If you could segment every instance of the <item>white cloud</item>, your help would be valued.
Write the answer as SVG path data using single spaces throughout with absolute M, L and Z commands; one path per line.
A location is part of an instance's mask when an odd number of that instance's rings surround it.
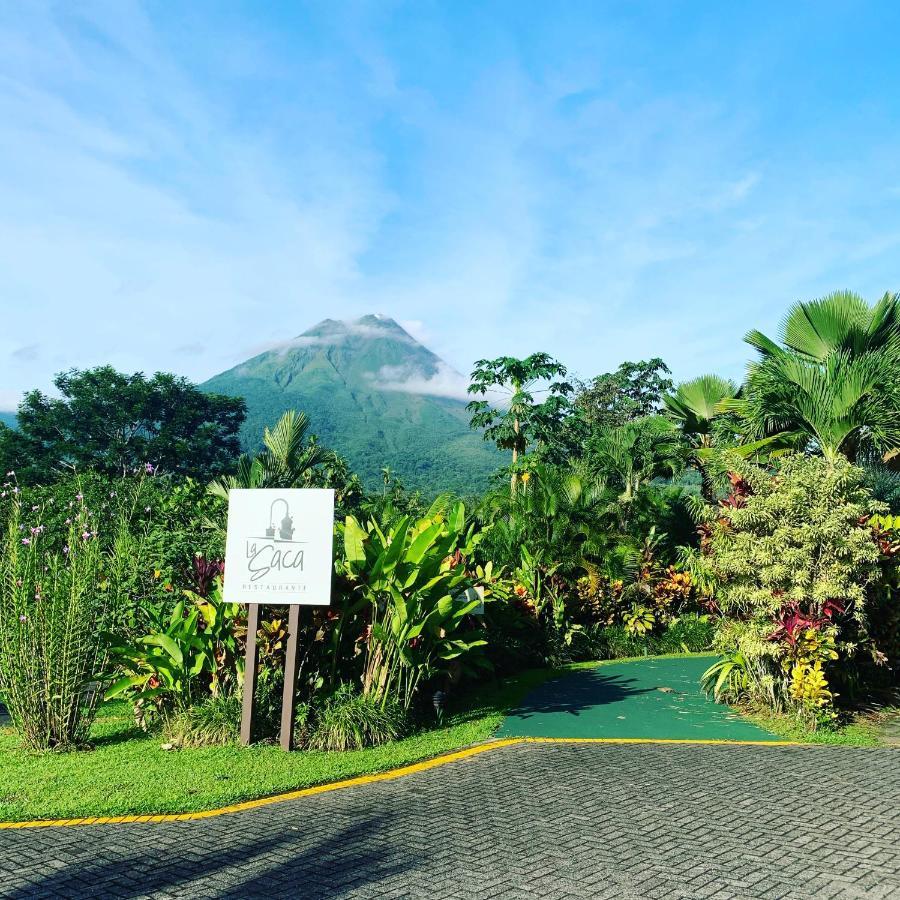
M 370 377 L 381 390 L 450 398 L 460 400 L 472 400 L 471 396 L 467 393 L 468 379 L 445 363 L 441 362 L 437 367 L 437 371 L 429 376 L 419 373 L 414 373 L 402 366 L 385 366 Z

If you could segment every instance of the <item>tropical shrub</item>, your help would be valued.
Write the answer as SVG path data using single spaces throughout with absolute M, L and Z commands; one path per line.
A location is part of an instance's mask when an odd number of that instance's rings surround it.
M 537 615 L 534 605 L 528 600 L 524 587 L 519 586 L 507 597 L 501 598 L 501 602 L 488 603 L 485 608 L 485 623 L 488 643 L 485 652 L 497 675 L 507 675 L 525 668 L 536 668 L 547 664 L 552 656 L 548 632 Z
M 373 693 L 366 694 L 357 692 L 349 685 L 342 685 L 333 695 L 324 700 L 315 712 L 315 723 L 305 743 L 309 750 L 356 750 L 389 742 L 402 736 L 406 729 L 406 714 L 402 705 L 389 696 L 380 701 Z
M 715 645 L 733 660 L 740 659 L 741 678 L 737 684 L 751 698 L 779 708 L 792 709 L 813 721 L 829 718 L 836 697 L 835 686 L 851 684 L 866 668 L 885 661 L 870 632 L 870 615 L 875 597 L 883 590 L 879 548 L 867 518 L 880 508 L 864 485 L 864 472 L 840 457 L 824 458 L 790 455 L 773 472 L 732 457 L 725 463 L 731 467 L 732 493 L 715 507 L 705 507 L 701 513 L 702 547 L 718 582 L 714 598 L 723 617 Z M 722 697 L 736 694 L 730 675 L 723 679 L 720 671 L 715 682 Z
M 222 746 L 236 743 L 239 737 L 242 709 L 241 698 L 235 694 L 229 695 L 218 694 L 210 696 L 195 705 L 182 710 L 169 717 L 165 724 L 165 736 L 168 741 L 179 747 Z
M 92 471 L 61 476 L 50 484 L 23 487 L 19 495 L 23 508 L 40 507 L 46 545 L 60 551 L 66 542 L 67 523 L 75 498 L 96 516 L 97 521 L 128 522 L 127 535 L 109 527 L 99 528 L 97 538 L 106 553 L 112 552 L 114 541 L 131 540 L 127 554 L 121 552 L 119 628 L 125 634 L 138 635 L 146 631 L 152 614 L 171 607 L 173 596 L 179 596 L 184 588 L 195 588 L 194 561 L 198 554 L 207 559 L 221 559 L 225 546 L 220 533 L 209 524 L 224 520 L 225 504 L 220 500 L 207 494 L 205 486 L 189 479 L 159 475 L 152 466 L 143 465 L 139 471 L 117 476 L 103 475 Z
M 363 693 L 385 706 L 395 698 L 404 710 L 409 709 L 420 683 L 463 662 L 475 663 L 476 652 L 486 644 L 483 629 L 472 624 L 470 615 L 483 604 L 475 590 L 465 564 L 479 538 L 473 526 L 467 525 L 464 504 L 439 497 L 426 516 L 416 521 L 407 516 L 400 517 L 384 529 L 372 519 L 365 526 L 348 516 L 343 527 L 344 558 L 341 567 L 360 609 L 365 608 L 370 618 L 365 633 L 365 659 L 362 680 Z
M 99 697 L 93 681 L 105 667 L 108 652 L 100 633 L 119 619 L 124 592 L 123 581 L 132 560 L 128 524 L 126 518 L 112 519 L 112 538 L 107 537 L 101 517 L 87 507 L 80 492 L 65 503 L 66 519 L 58 528 L 48 528 L 44 521 L 45 509 L 35 504 L 25 510 L 18 487 L 8 481 L 3 492 L 6 502 L 6 527 L 0 542 L 0 693 L 26 746 L 34 749 L 69 748 L 87 740 Z
M 708 614 L 687 613 L 674 619 L 663 630 L 642 635 L 629 632 L 625 625 L 619 624 L 589 629 L 591 658 L 600 659 L 611 659 L 660 654 L 691 652 L 702 652 L 710 649 L 714 641 L 715 628 Z
M 170 614 L 157 620 L 154 630 L 133 640 L 122 640 L 108 634 L 111 659 L 120 675 L 106 690 L 106 699 L 127 695 L 133 698 L 144 722 L 148 713 L 167 715 L 171 712 L 184 713 L 202 697 L 234 694 L 239 689 L 243 678 L 243 660 L 237 640 L 240 606 L 222 601 L 218 588 L 209 597 L 203 598 L 188 592 L 188 597 L 177 602 Z

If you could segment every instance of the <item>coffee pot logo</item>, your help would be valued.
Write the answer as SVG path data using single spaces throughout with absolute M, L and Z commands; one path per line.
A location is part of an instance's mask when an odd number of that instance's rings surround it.
M 266 538 L 275 538 L 275 506 L 282 503 L 284 515 L 281 520 L 278 532 L 278 539 L 286 541 L 290 541 L 295 531 L 293 524 L 293 519 L 290 514 L 290 507 L 286 500 L 282 498 L 276 498 L 270 506 L 269 524 L 265 531 Z

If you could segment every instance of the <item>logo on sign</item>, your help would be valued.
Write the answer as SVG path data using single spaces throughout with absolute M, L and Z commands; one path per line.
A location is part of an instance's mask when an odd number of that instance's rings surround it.
M 302 546 L 307 542 L 292 540 L 295 530 L 289 504 L 282 496 L 272 500 L 269 512 L 269 524 L 264 529 L 264 535 L 246 538 L 246 549 L 247 569 L 251 582 L 260 581 L 273 572 L 292 570 L 303 572 L 305 552 Z M 283 512 L 276 535 L 276 506 L 279 515 Z M 279 546 L 285 544 L 289 547 Z

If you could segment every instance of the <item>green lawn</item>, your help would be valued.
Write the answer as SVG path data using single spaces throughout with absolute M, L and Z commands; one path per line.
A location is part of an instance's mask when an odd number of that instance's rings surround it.
M 11 728 L 0 728 L 0 821 L 109 815 L 201 811 L 231 803 L 364 774 L 374 773 L 419 761 L 485 740 L 499 727 L 507 709 L 517 704 L 527 692 L 558 673 L 550 669 L 529 671 L 485 687 L 471 698 L 468 709 L 447 715 L 444 726 L 431 729 L 386 746 L 351 752 L 283 752 L 277 746 L 225 747 L 163 751 L 159 734 L 145 734 L 135 727 L 128 704 L 120 702 L 105 704 L 92 732 L 93 750 L 64 753 L 22 751 Z

